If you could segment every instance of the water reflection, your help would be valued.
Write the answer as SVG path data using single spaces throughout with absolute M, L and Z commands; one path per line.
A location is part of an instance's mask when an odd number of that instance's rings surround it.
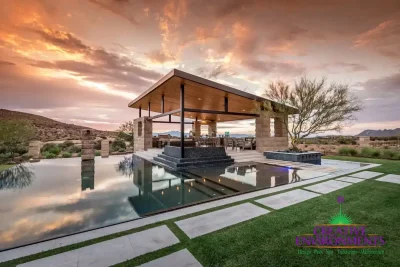
M 231 166 L 221 166 L 209 168 L 203 168 L 193 169 L 182 172 L 176 172 L 165 169 L 148 161 L 138 160 L 134 158 L 125 159 L 118 165 L 120 172 L 133 177 L 133 182 L 139 191 L 137 195 L 127 197 L 135 211 L 142 216 L 161 211 L 185 205 L 203 201 L 211 198 L 220 197 L 253 190 L 261 188 L 268 188 L 291 183 L 302 181 L 297 169 L 293 169 L 257 163 L 253 163 L 239 164 Z
M 30 185 L 34 179 L 35 177 L 34 173 L 31 171 L 31 167 L 21 164 L 16 165 L 10 168 L 0 172 L 0 190 L 15 189 L 22 189 Z
M 85 191 L 87 189 L 93 190 L 94 189 L 95 169 L 95 162 L 96 161 L 92 160 L 81 161 L 81 191 Z
M 124 159 L 119 162 L 116 166 L 116 170 L 125 176 L 132 177 L 134 172 L 134 168 L 136 165 L 140 160 L 141 159 L 135 156 L 127 157 L 125 155 Z

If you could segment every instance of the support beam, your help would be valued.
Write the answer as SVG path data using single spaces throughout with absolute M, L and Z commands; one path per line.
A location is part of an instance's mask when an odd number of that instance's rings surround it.
M 254 117 L 258 117 L 261 115 L 254 113 L 247 113 L 233 112 L 229 112 L 214 110 L 204 110 L 198 109 L 184 108 L 184 111 L 188 112 L 199 113 L 217 114 L 228 115 L 236 115 Z
M 162 117 L 169 115 L 169 120 L 171 119 L 171 115 L 176 113 L 180 112 L 180 109 L 175 109 L 177 110 L 174 110 L 160 114 L 147 118 L 150 119 L 154 119 Z
M 185 85 L 181 84 L 180 91 L 180 117 L 181 139 L 181 143 L 180 147 L 181 149 L 181 158 L 184 158 L 184 110 L 184 86 Z
M 169 115 L 169 122 L 171 122 L 171 115 Z
M 170 124 L 168 123 L 173 124 L 179 124 L 182 122 L 178 121 L 170 121 L 172 122 L 168 121 L 154 121 L 153 119 L 153 123 L 165 123 Z M 193 124 L 193 122 L 186 122 L 183 124 Z
M 150 117 L 150 102 L 148 102 L 148 117 Z
M 228 97 L 224 97 L 224 108 L 225 112 L 228 112 Z
M 139 119 L 141 116 L 141 107 L 139 107 Z
M 162 95 L 161 106 L 161 112 L 164 113 L 164 95 Z

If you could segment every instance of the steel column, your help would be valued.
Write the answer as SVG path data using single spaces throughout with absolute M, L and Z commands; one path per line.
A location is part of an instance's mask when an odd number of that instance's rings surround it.
M 181 132 L 181 158 L 184 158 L 184 86 L 185 85 L 181 84 L 180 91 L 180 120 L 181 126 L 180 124 Z

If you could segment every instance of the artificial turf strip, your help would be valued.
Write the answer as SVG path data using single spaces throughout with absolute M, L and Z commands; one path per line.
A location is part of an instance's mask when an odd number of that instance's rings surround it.
M 174 225 L 168 224 L 171 230 L 181 239 L 183 243 L 145 255 L 115 266 L 136 266 L 143 263 L 169 254 L 186 247 L 204 267 L 263 266 L 365 266 L 400 266 L 400 223 L 400 185 L 381 183 L 373 180 L 369 180 L 280 210 L 274 211 L 265 216 L 261 216 L 240 224 L 189 240 L 184 238 L 178 229 L 174 229 Z M 294 241 L 297 235 L 312 233 L 314 225 L 328 223 L 330 218 L 338 212 L 339 208 L 337 201 L 339 195 L 345 198 L 342 208 L 352 219 L 354 223 L 367 225 L 368 233 L 383 235 L 387 244 L 380 249 L 384 250 L 384 255 L 339 255 L 336 249 L 331 249 L 332 255 L 322 254 L 300 255 Z M 327 249 L 321 249 L 325 254 Z
M 343 156 L 325 156 L 322 158 L 327 159 L 339 160 L 350 161 L 361 162 L 377 164 L 383 164 L 380 166 L 369 169 L 367 170 L 370 171 L 379 172 L 387 174 L 400 174 L 400 160 L 391 160 L 381 159 L 363 158 L 359 157 Z
M 0 171 L 2 171 L 10 168 L 15 165 L 10 164 L 4 165 L 2 165 L 0 164 Z

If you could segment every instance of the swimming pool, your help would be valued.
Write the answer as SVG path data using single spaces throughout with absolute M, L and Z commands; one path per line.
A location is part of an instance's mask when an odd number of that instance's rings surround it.
M 251 191 L 278 186 L 327 175 L 328 172 L 276 166 L 253 162 L 245 162 L 222 167 L 191 169 L 184 172 L 174 172 L 135 156 L 114 156 L 107 158 L 96 157 L 95 161 L 83 162 L 78 158 L 43 160 L 39 163 L 19 165 L 0 173 L 0 249 L 1 250 L 75 233 L 136 219 L 156 213 Z M 338 166 L 346 169 L 360 167 L 360 164 L 349 163 Z M 322 165 L 335 167 L 336 161 L 325 161 Z

